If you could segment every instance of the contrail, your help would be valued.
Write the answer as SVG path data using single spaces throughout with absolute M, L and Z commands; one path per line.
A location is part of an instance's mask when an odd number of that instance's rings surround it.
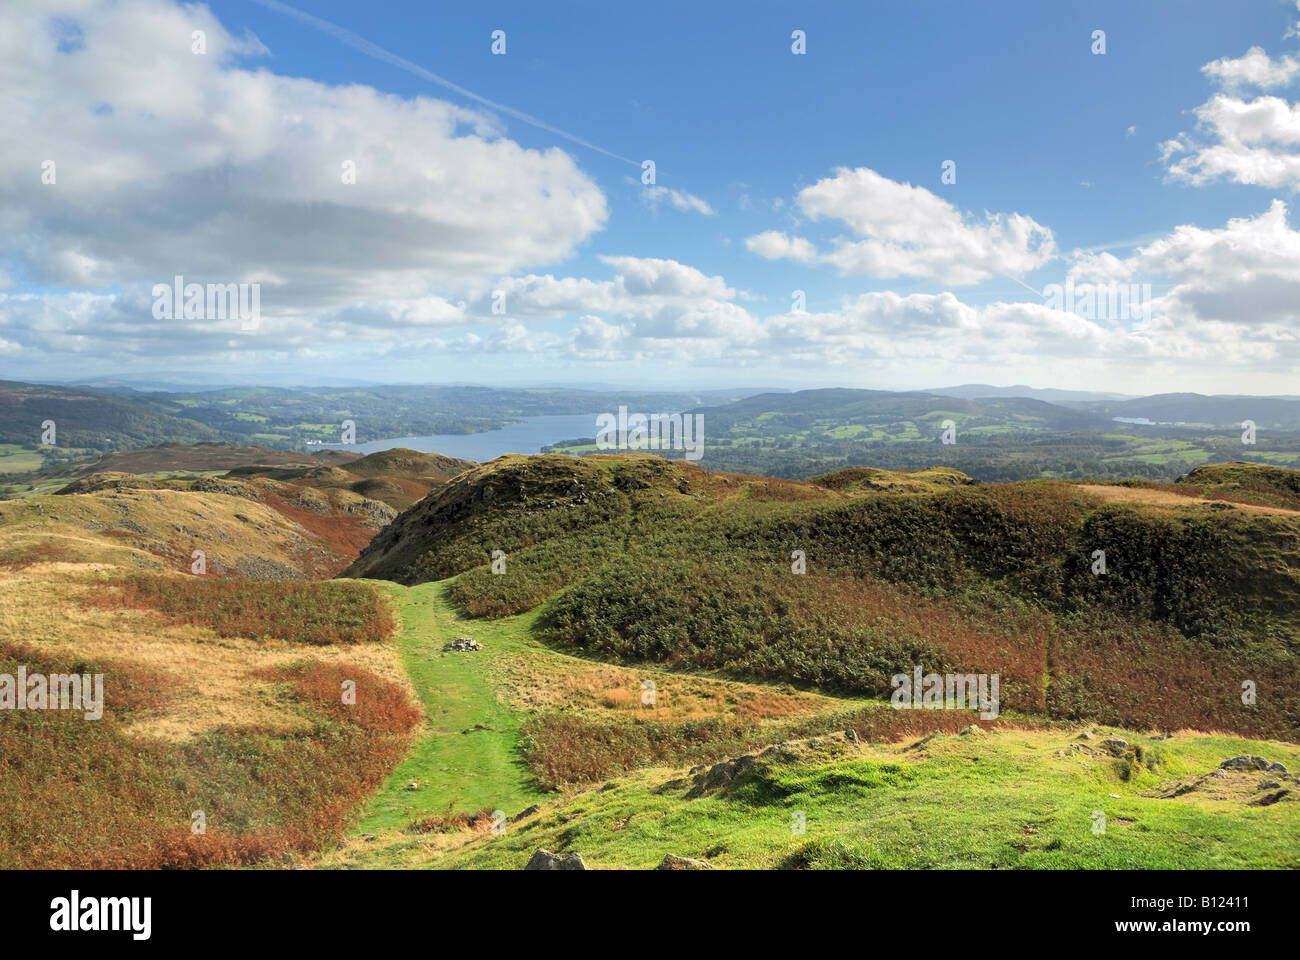
M 369 41 L 347 29 L 276 0 L 251 0 L 256 4 L 296 19 L 329 34 L 347 45 L 375 59 L 388 63 L 428 81 L 435 83 L 492 109 L 611 158 L 640 167 L 639 162 L 617 154 L 520 111 L 481 96 Z

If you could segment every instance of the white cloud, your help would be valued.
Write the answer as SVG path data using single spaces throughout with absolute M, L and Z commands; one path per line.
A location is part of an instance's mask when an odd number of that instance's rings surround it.
M 1051 231 L 1022 214 L 985 214 L 982 219 L 964 215 L 951 204 L 923 187 L 895 182 L 868 168 L 838 168 L 834 175 L 800 191 L 795 201 L 804 215 L 814 221 L 828 219 L 844 223 L 854 237 L 836 236 L 829 249 L 819 250 L 811 240 L 770 230 L 747 239 L 748 249 L 768 259 L 789 259 L 805 263 L 826 263 L 835 266 L 841 274 L 893 278 L 902 276 L 923 277 L 955 285 L 975 284 L 998 274 L 1019 275 L 1054 259 L 1056 246 Z
M 1175 285 L 1154 304 L 1168 321 L 1184 325 L 1220 324 L 1237 330 L 1241 338 L 1261 345 L 1274 344 L 1278 355 L 1291 350 L 1283 344 L 1296 341 L 1295 331 L 1300 329 L 1300 232 L 1289 227 L 1287 205 L 1275 199 L 1267 210 L 1255 217 L 1232 219 L 1221 229 L 1205 229 L 1189 225 L 1176 228 L 1171 234 L 1138 249 L 1132 257 L 1122 260 L 1106 255 L 1081 261 L 1075 276 L 1090 279 L 1121 279 L 1145 282 L 1161 277 L 1171 278 Z
M 1195 110 L 1198 134 L 1181 133 L 1161 144 L 1161 156 L 1171 180 L 1201 186 L 1223 178 L 1237 183 L 1276 187 L 1300 188 L 1300 106 L 1275 95 L 1262 95 L 1248 101 L 1234 94 L 1242 87 L 1253 86 L 1265 89 L 1288 84 L 1300 74 L 1300 62 L 1288 56 L 1274 62 L 1260 47 L 1252 47 L 1242 59 L 1215 61 L 1203 67 L 1203 72 L 1231 92 L 1216 94 Z
M 1244 56 L 1236 59 L 1225 58 L 1211 62 L 1202 67 L 1202 73 L 1228 90 L 1235 90 L 1244 86 L 1253 86 L 1265 89 L 1288 85 L 1300 74 L 1300 62 L 1286 54 L 1277 61 L 1271 59 L 1264 49 L 1253 45 Z
M 0 4 L 0 110 L 6 133 L 0 140 L 0 261 L 9 260 L 34 284 L 72 290 L 124 289 L 108 313 L 119 320 L 128 309 L 137 332 L 154 335 L 142 291 L 179 273 L 196 282 L 262 281 L 262 312 L 284 334 L 325 337 L 362 328 L 440 326 L 456 319 L 451 303 L 482 288 L 492 276 L 561 262 L 606 224 L 606 197 L 570 156 L 559 150 L 529 150 L 504 137 L 493 117 L 428 97 L 396 97 L 359 84 L 340 87 L 242 66 L 266 51 L 254 37 L 233 37 L 206 7 L 155 0 L 45 0 Z M 0 307 L 9 325 L 32 315 L 31 304 L 9 298 Z M 190 338 L 188 348 L 207 342 L 205 332 L 172 326 L 171 336 Z M 191 53 L 193 30 L 206 31 L 207 55 Z M 41 184 L 42 163 L 55 161 L 55 184 Z M 343 184 L 343 163 L 356 163 L 356 184 Z
M 643 200 L 652 207 L 656 207 L 666 199 L 674 209 L 684 212 L 693 212 L 712 217 L 716 212 L 706 201 L 688 192 L 658 185 L 640 187 Z

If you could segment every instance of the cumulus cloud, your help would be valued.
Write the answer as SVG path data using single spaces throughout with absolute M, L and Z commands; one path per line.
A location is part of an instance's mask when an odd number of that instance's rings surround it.
M 544 349 L 584 361 L 621 362 L 676 360 L 695 365 L 718 361 L 823 369 L 1000 369 L 1084 371 L 1098 378 L 1149 373 L 1218 376 L 1233 368 L 1261 377 L 1283 378 L 1300 367 L 1300 235 L 1289 226 L 1287 206 L 1279 200 L 1256 216 L 1231 220 L 1219 228 L 1184 225 L 1122 257 L 1107 252 L 1072 255 L 1069 276 L 1075 283 L 1145 283 L 1158 293 L 1124 317 L 1057 310 L 1047 299 L 971 304 L 953 292 L 901 294 L 887 289 L 846 297 L 835 310 L 757 316 L 738 305 L 739 294 L 724 279 L 672 260 L 603 257 L 616 273 L 609 281 L 532 275 L 511 281 L 511 310 L 543 320 L 582 312 L 564 340 Z
M 551 275 L 531 275 L 503 280 L 496 287 L 505 294 L 507 312 L 515 316 L 559 317 L 575 313 L 587 314 L 587 320 L 609 316 L 630 322 L 626 329 L 634 336 L 662 339 L 697 339 L 743 337 L 756 332 L 756 321 L 743 307 L 733 302 L 738 293 L 720 276 L 709 276 L 698 269 L 670 259 L 605 256 L 598 258 L 615 270 L 612 280 L 597 281 L 585 278 L 557 278 Z
M 1300 232 L 1289 227 L 1287 205 L 1275 199 L 1267 210 L 1255 217 L 1231 219 L 1223 228 L 1206 229 L 1188 225 L 1177 227 L 1172 233 L 1138 249 L 1133 256 L 1122 260 L 1106 254 L 1104 258 L 1088 258 L 1075 266 L 1081 279 L 1146 281 L 1165 276 L 1175 281 L 1169 292 L 1155 302 L 1156 309 L 1171 322 L 1196 325 L 1220 324 L 1259 345 L 1274 344 L 1278 355 L 1291 349 L 1281 346 L 1298 340 L 1295 330 L 1300 329 Z
M 1300 72 L 1300 62 L 1287 54 L 1276 61 L 1272 60 L 1262 47 L 1252 46 L 1244 56 L 1235 59 L 1223 58 L 1202 66 L 1202 73 L 1230 91 L 1245 86 L 1251 86 L 1267 89 L 1288 85 Z
M 1022 214 L 985 214 L 982 218 L 969 216 L 927 189 L 893 181 L 868 168 L 838 168 L 834 175 L 802 190 L 795 199 L 799 210 L 811 220 L 835 220 L 848 227 L 853 236 L 834 237 L 829 248 L 820 249 L 809 239 L 769 230 L 746 239 L 748 249 L 765 258 L 834 265 L 842 275 L 864 275 L 882 278 L 921 277 L 955 285 L 975 284 L 998 274 L 1018 275 L 1038 267 L 1056 257 L 1056 246 L 1051 230 Z
M 1245 87 L 1265 89 L 1288 85 L 1300 75 L 1300 62 L 1288 55 L 1274 61 L 1260 47 L 1252 47 L 1243 58 L 1217 60 L 1201 68 L 1208 77 L 1225 88 L 1195 110 L 1197 133 L 1182 132 L 1160 145 L 1161 157 L 1172 180 L 1198 186 L 1224 179 L 1237 183 L 1276 187 L 1300 188 L 1300 106 L 1275 95 L 1261 95 L 1247 101 L 1238 94 Z
M 261 282 L 263 333 L 289 345 L 299 334 L 324 338 L 382 326 L 431 327 L 455 321 L 459 300 L 484 287 L 492 276 L 563 261 L 606 223 L 604 193 L 563 150 L 529 150 L 506 138 L 493 117 L 432 98 L 392 96 L 362 85 L 334 86 L 249 66 L 267 52 L 257 38 L 232 36 L 206 7 L 157 0 L 44 0 L 0 4 L 0 112 L 7 128 L 0 142 L 0 260 L 31 286 L 74 291 L 122 290 L 110 302 L 90 301 L 111 322 L 106 336 L 152 337 L 147 290 L 177 274 L 199 283 Z M 48 310 L 11 295 L 0 302 L 0 322 L 14 327 Z M 197 348 L 222 329 L 171 326 L 168 334 Z M 88 341 L 98 334 L 79 325 L 82 314 L 73 309 L 66 327 Z M 191 52 L 196 29 L 206 36 L 206 54 Z M 48 307 L 72 304 L 54 297 Z

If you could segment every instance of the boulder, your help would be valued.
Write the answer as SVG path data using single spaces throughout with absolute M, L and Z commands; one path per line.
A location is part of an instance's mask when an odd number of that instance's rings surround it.
M 544 849 L 538 849 L 525 866 L 524 870 L 586 870 L 587 868 L 580 854 L 575 852 L 563 857 L 551 853 Z
M 1274 763 L 1262 757 L 1247 755 L 1238 755 L 1223 761 L 1220 765 L 1220 769 L 1235 769 L 1248 770 L 1255 769 L 1286 774 L 1286 769 L 1281 763 Z
M 665 855 L 662 861 L 657 865 L 656 870 L 704 870 L 713 869 L 712 865 L 703 860 L 684 857 L 669 853 Z
M 465 637 L 461 636 L 443 646 L 443 651 L 477 651 L 482 649 L 482 645 L 470 637 Z

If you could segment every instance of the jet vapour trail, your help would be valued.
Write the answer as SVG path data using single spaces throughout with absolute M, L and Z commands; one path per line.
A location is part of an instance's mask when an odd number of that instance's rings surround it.
M 527 114 L 479 95 L 371 42 L 347 29 L 276 0 L 251 0 L 256 4 L 298 20 L 329 34 L 347 45 L 375 59 L 388 63 L 424 79 L 444 87 L 497 111 L 611 158 L 640 167 L 639 162 L 612 152 Z

